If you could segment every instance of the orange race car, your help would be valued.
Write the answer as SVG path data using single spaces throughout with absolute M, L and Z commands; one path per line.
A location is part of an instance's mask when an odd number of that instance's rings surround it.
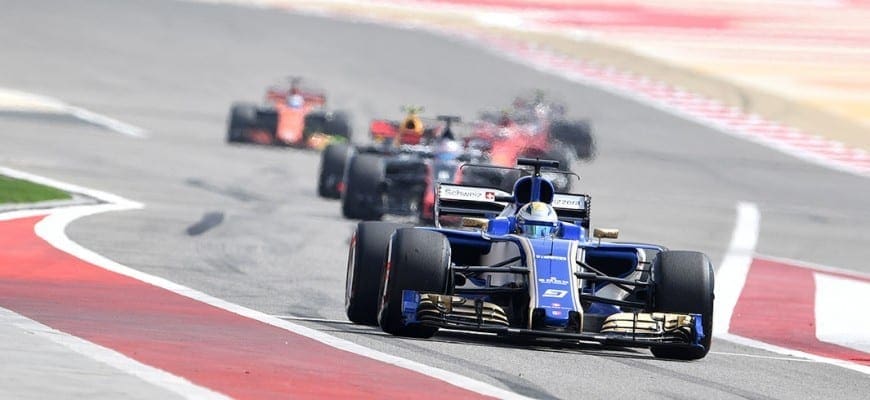
M 327 111 L 325 107 L 326 99 L 322 91 L 303 86 L 300 78 L 290 78 L 288 84 L 280 84 L 271 87 L 267 90 L 263 106 L 250 103 L 233 103 L 228 123 L 227 142 L 245 142 L 272 145 L 278 145 L 322 149 L 331 143 L 348 141 L 351 134 L 351 127 L 347 114 L 340 111 Z

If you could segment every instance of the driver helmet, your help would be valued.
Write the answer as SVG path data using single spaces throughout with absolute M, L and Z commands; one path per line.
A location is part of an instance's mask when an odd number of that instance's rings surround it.
M 291 94 L 289 97 L 288 102 L 290 107 L 293 108 L 301 108 L 304 104 L 304 97 L 301 95 L 297 93 L 298 94 Z
M 552 237 L 557 231 L 559 226 L 559 222 L 554 208 L 549 204 L 542 202 L 531 202 L 522 207 L 517 214 L 516 221 L 518 233 L 530 238 L 535 238 Z
M 435 149 L 435 159 L 442 161 L 450 161 L 456 159 L 460 156 L 463 151 L 463 147 L 459 143 L 454 140 L 446 139 L 442 139 Z
M 499 122 L 499 126 L 504 127 L 508 127 L 514 124 L 511 115 L 508 111 L 504 110 L 503 110 L 500 116 Z

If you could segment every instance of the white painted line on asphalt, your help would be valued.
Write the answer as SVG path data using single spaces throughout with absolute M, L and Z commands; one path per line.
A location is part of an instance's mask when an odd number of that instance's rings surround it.
M 148 136 L 145 129 L 135 126 L 110 117 L 93 112 L 83 108 L 67 105 L 66 112 L 74 117 L 92 124 L 103 127 L 116 132 L 126 135 L 139 138 L 145 138 Z
M 725 334 L 729 331 L 732 314 L 744 286 L 754 254 L 759 235 L 760 213 L 756 205 L 751 203 L 742 202 L 737 205 L 737 215 L 736 222 L 727 253 L 719 267 L 715 279 L 715 289 L 713 335 Z
M 870 354 L 870 310 L 870 283 L 815 272 L 814 276 L 816 288 L 815 299 L 815 307 L 816 337 L 821 341 L 855 349 Z
M 347 324 L 352 324 L 352 322 L 345 320 L 338 320 L 321 318 L 305 317 L 296 316 L 290 315 L 272 315 L 273 317 L 288 320 L 300 321 L 315 322 L 324 323 Z
M 27 176 L 29 180 L 56 183 L 60 189 L 81 193 L 106 202 L 106 204 L 79 206 L 57 209 L 44 219 L 36 224 L 35 231 L 37 235 L 56 248 L 94 265 L 153 285 L 224 310 L 286 330 L 312 339 L 332 347 L 407 369 L 432 377 L 461 388 L 489 396 L 505 399 L 526 400 L 530 398 L 462 375 L 368 348 L 346 340 L 248 308 L 220 299 L 160 277 L 144 273 L 118 263 L 79 245 L 66 236 L 65 231 L 67 225 L 78 218 L 109 211 L 131 210 L 144 207 L 141 203 L 128 200 L 116 195 L 79 186 L 7 168 L 0 167 L 2 173 L 10 172 L 22 176 Z
M 753 358 L 773 360 L 789 361 L 798 362 L 804 362 L 815 363 L 820 361 L 801 358 L 770 356 L 741 353 L 723 352 L 717 352 L 711 351 L 707 354 L 712 354 L 730 356 L 744 357 Z
M 141 363 L 118 352 L 52 328 L 7 309 L 0 307 L 0 324 L 14 326 L 39 337 L 59 344 L 72 351 L 141 379 L 146 382 L 172 392 L 189 399 L 229 399 L 228 397 L 201 386 L 196 385 L 187 380 L 164 371 Z
M 69 115 L 80 120 L 129 136 L 140 138 L 147 138 L 147 130 L 92 111 L 66 103 L 58 99 L 10 89 L 0 88 L 0 111 L 28 113 Z
M 839 268 L 824 265 L 810 262 L 802 261 L 781 257 L 777 257 L 766 255 L 756 255 L 755 259 L 772 261 L 783 264 L 787 264 L 791 266 L 808 269 L 821 272 L 825 272 L 837 275 L 842 275 L 866 281 L 870 281 L 870 274 L 858 271 Z
M 107 203 L 122 204 L 130 206 L 130 208 L 141 208 L 145 206 L 140 203 L 131 201 L 116 195 L 100 191 L 94 190 L 38 175 L 6 167 L 0 166 L 0 174 L 14 178 L 29 181 L 35 183 L 53 187 L 64 191 L 81 194 Z M 33 210 L 46 213 L 52 210 Z
M 36 216 L 47 215 L 53 211 L 50 209 L 26 209 L 24 210 L 17 210 L 5 212 L 0 213 L 0 221 L 10 220 L 24 218 Z
M 843 360 L 819 356 L 804 352 L 774 345 L 732 334 L 728 333 L 723 333 L 716 336 L 717 339 L 724 340 L 737 344 L 752 347 L 771 352 L 786 355 L 803 358 L 848 369 L 865 374 L 870 375 L 870 367 L 861 365 Z

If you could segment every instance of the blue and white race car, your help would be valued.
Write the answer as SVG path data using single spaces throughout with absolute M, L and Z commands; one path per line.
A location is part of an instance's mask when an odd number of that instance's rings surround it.
M 706 254 L 690 251 L 671 251 L 660 245 L 601 241 L 618 237 L 618 230 L 589 229 L 590 195 L 557 193 L 546 170 L 559 167 L 555 160 L 519 159 L 518 165 L 533 168 L 532 174 L 518 179 L 511 194 L 493 188 L 440 183 L 436 189 L 436 223 L 434 227 L 412 227 L 386 222 L 360 222 L 351 241 L 347 267 L 346 312 L 353 323 L 380 326 L 386 333 L 410 337 L 431 337 L 440 329 L 488 332 L 506 336 L 518 336 L 631 347 L 649 347 L 655 357 L 690 360 L 703 358 L 710 349 L 713 312 L 713 267 Z M 444 228 L 438 222 L 441 218 L 461 220 L 462 227 Z

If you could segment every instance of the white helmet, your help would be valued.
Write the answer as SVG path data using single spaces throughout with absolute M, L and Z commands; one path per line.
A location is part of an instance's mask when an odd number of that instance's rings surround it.
M 449 161 L 455 159 L 459 157 L 463 150 L 463 146 L 454 140 L 446 139 L 442 139 L 435 149 L 435 155 L 436 159 L 443 161 Z
M 554 208 L 549 204 L 542 202 L 531 202 L 522 207 L 517 214 L 516 221 L 518 232 L 523 235 L 532 238 L 539 238 L 552 236 L 557 232 L 559 225 L 558 218 Z

